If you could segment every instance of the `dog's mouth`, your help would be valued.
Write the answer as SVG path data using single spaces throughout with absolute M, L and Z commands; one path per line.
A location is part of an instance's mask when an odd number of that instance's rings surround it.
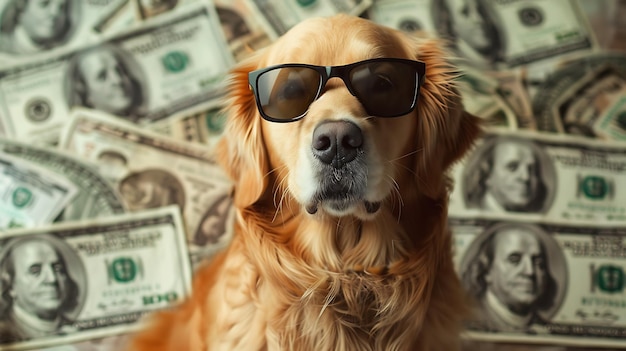
M 332 201 L 316 202 L 312 202 L 305 206 L 306 210 L 309 214 L 313 214 L 317 213 L 319 207 L 322 203 L 327 206 L 335 212 L 341 213 L 345 211 L 356 204 L 354 202 L 344 201 Z M 380 209 L 381 205 L 381 201 L 372 202 L 364 200 L 363 199 L 362 204 L 367 214 L 374 214 Z
M 364 195 L 366 187 L 366 182 L 359 177 L 350 177 L 344 178 L 331 176 L 332 180 L 326 180 L 321 182 L 319 190 L 313 198 L 305 205 L 306 211 L 310 214 L 316 214 L 320 206 L 333 214 L 340 215 L 355 211 L 360 205 L 367 214 L 374 214 L 381 208 L 381 201 L 370 201 L 366 199 Z

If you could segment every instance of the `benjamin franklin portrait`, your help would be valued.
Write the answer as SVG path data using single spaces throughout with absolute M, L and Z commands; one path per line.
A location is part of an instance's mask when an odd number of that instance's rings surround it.
M 472 325 L 474 329 L 485 331 L 496 331 L 534 333 L 541 329 L 557 311 L 561 304 L 567 287 L 567 267 L 563 253 L 556 242 L 542 227 L 523 223 L 501 222 L 492 225 L 474 239 L 464 256 L 460 265 L 460 275 L 464 286 L 470 295 L 477 302 L 478 310 Z
M 0 310 L 1 321 L 0 326 L 0 343 L 21 341 L 62 334 L 70 334 L 76 329 L 71 325 L 81 309 L 86 295 L 86 273 L 82 262 L 75 252 L 61 239 L 51 234 L 34 234 L 13 237 L 0 242 L 0 285 L 1 289 Z
M 465 166 L 461 185 L 466 207 L 470 209 L 478 209 L 491 213 L 521 212 L 526 213 L 544 213 L 548 211 L 553 202 L 556 183 L 556 173 L 553 162 L 537 142 L 530 139 L 505 135 L 499 136 L 492 135 L 484 138 L 482 143 L 474 150 L 468 159 Z
M 16 55 L 24 55 L 42 52 L 62 45 L 68 42 L 76 31 L 80 17 L 80 11 L 81 1 L 75 0 L 9 0 L 4 7 L 0 9 L 0 52 Z

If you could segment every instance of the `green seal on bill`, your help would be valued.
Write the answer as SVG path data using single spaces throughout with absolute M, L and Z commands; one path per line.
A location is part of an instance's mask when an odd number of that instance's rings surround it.
M 174 73 L 182 72 L 186 67 L 189 61 L 189 58 L 187 54 L 181 51 L 175 51 L 169 53 L 162 58 L 162 62 L 167 71 Z

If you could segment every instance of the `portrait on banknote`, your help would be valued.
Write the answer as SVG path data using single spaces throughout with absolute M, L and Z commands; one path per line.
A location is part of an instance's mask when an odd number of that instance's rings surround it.
M 464 287 L 477 304 L 475 318 L 470 324 L 471 329 L 492 332 L 507 332 L 538 333 L 545 332 L 544 327 L 561 305 L 566 287 L 566 264 L 564 255 L 555 240 L 539 226 L 522 223 L 499 222 L 487 228 L 474 239 L 464 256 L 460 265 L 460 274 Z
M 464 169 L 463 179 L 461 184 L 466 208 L 483 210 L 492 213 L 520 212 L 527 213 L 544 213 L 548 211 L 553 201 L 556 183 L 556 174 L 553 163 L 545 152 L 532 140 L 507 136 L 487 136 L 483 141 L 470 155 Z
M 229 220 L 229 211 L 232 207 L 232 199 L 229 193 L 225 193 L 217 198 L 213 204 L 202 217 L 199 224 L 193 239 L 194 243 L 199 246 L 204 246 L 208 244 L 216 244 L 224 237 L 227 231 Z
M 111 149 L 104 149 L 97 154 L 96 161 L 98 163 L 100 174 L 106 178 L 111 180 L 115 180 L 119 179 L 128 172 L 128 157 L 122 152 L 117 150 Z
M 85 269 L 79 257 L 63 240 L 51 234 L 32 234 L 34 235 L 15 236 L 0 243 L 0 281 L 1 285 L 0 314 L 0 344 L 35 339 L 48 336 L 72 333 L 75 329 L 72 324 L 83 305 L 86 293 L 86 278 Z
M 119 192 L 130 210 L 137 211 L 146 209 L 163 207 L 175 204 L 179 206 L 181 213 L 184 209 L 185 201 L 185 194 L 182 182 L 173 174 L 162 169 L 151 168 L 131 173 L 125 176 L 119 183 Z
M 114 45 L 105 44 L 77 52 L 70 60 L 68 64 L 68 70 L 65 80 L 65 90 L 69 106 L 81 106 L 107 112 L 116 116 L 123 117 L 132 122 L 138 122 L 147 112 L 148 97 L 147 86 L 145 82 L 145 74 L 129 53 Z
M 505 36 L 501 33 L 499 19 L 482 0 L 441 0 L 439 1 L 432 1 L 431 10 L 434 25 L 439 35 L 450 40 L 453 50 L 463 58 L 468 60 L 468 64 L 484 67 L 490 67 L 504 60 L 504 54 L 506 50 Z
M 70 40 L 78 25 L 81 2 L 77 0 L 8 0 L 4 6 L 0 5 L 0 52 L 15 55 L 38 53 L 63 45 Z

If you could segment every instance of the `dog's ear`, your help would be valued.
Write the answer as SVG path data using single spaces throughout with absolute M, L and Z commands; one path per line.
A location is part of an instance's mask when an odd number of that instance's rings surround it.
M 253 94 L 248 85 L 248 73 L 257 68 L 256 62 L 253 58 L 235 67 L 231 72 L 224 111 L 227 119 L 223 135 L 216 147 L 216 156 L 218 161 L 234 182 L 234 205 L 239 208 L 249 207 L 259 199 L 267 187 L 268 182 L 266 178 L 269 169 L 267 153 L 264 145 L 261 127 L 261 118 L 258 114 Z
M 426 74 L 420 92 L 418 107 L 418 141 L 418 147 L 423 151 L 417 155 L 417 163 L 415 171 L 420 192 L 432 198 L 438 198 L 447 184 L 447 179 L 444 174 L 451 165 L 462 157 L 471 147 L 482 131 L 480 119 L 464 110 L 461 98 L 455 86 L 455 81 L 459 75 L 458 69 L 449 62 L 450 55 L 444 48 L 445 43 L 440 39 L 421 39 L 413 38 L 411 45 L 416 59 L 426 63 Z

